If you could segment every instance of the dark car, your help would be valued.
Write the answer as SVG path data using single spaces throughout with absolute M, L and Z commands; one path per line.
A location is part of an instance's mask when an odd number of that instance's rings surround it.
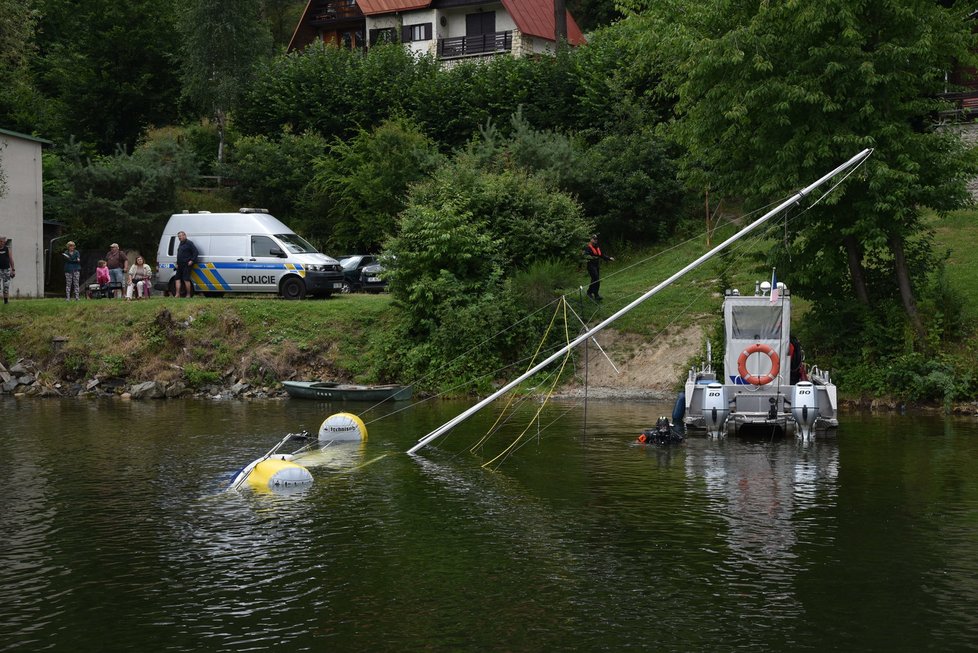
M 357 291 L 361 289 L 361 273 L 364 267 L 376 263 L 378 257 L 375 255 L 365 255 L 358 254 L 354 255 L 347 255 L 339 258 L 344 278 L 342 292 L 348 293 Z
M 363 291 L 373 293 L 378 293 L 386 290 L 388 284 L 383 274 L 384 270 L 383 266 L 379 263 L 375 263 L 362 268 L 360 280 L 360 286 Z

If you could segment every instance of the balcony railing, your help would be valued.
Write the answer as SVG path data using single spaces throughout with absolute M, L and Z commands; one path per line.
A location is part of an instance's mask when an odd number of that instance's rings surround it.
M 352 19 L 363 19 L 362 12 L 355 2 L 348 0 L 331 0 L 319 3 L 312 8 L 310 22 L 314 25 L 322 25 L 328 23 Z
M 961 92 L 952 92 L 941 94 L 940 97 L 945 100 L 950 102 L 952 106 L 948 109 L 941 112 L 941 116 L 945 118 L 950 118 L 965 119 L 969 120 L 978 117 L 978 90 L 972 90 Z
M 451 58 L 469 55 L 478 55 L 512 50 L 512 31 L 505 31 L 473 36 L 467 36 L 438 39 L 438 57 L 443 58 Z

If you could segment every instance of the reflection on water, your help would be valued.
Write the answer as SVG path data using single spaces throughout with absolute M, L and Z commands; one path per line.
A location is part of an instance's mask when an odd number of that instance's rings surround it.
M 566 403 L 546 408 L 540 431 L 493 472 L 481 468 L 523 430 L 522 411 L 481 449 L 467 451 L 496 421 L 492 413 L 475 417 L 419 456 L 405 456 L 407 447 L 467 404 L 430 404 L 371 422 L 367 442 L 332 445 L 301 460 L 316 481 L 295 493 L 222 492 L 231 474 L 294 430 L 316 430 L 325 415 L 346 408 L 308 402 L 268 403 L 3 401 L 0 442 L 6 484 L 0 487 L 0 592 L 5 598 L 0 621 L 0 649 L 223 651 L 277 648 L 320 651 L 487 650 L 883 650 L 964 649 L 974 644 L 978 590 L 978 480 L 978 428 L 973 420 L 848 416 L 836 438 L 813 442 L 691 438 L 681 447 L 636 446 L 635 436 L 671 407 L 631 402 L 589 404 L 586 429 L 582 407 Z
M 706 447 L 698 443 L 689 447 L 686 463 L 687 478 L 704 480 L 708 507 L 725 525 L 722 534 L 726 544 L 726 552 L 719 571 L 732 586 L 742 585 L 752 604 L 744 607 L 760 614 L 773 610 L 783 619 L 786 615 L 803 616 L 804 604 L 794 592 L 796 575 L 801 570 L 799 543 L 827 537 L 806 531 L 820 529 L 820 523 L 805 518 L 806 512 L 836 503 L 839 458 L 837 444 L 833 438 L 805 444 L 792 438 L 773 441 L 707 441 Z

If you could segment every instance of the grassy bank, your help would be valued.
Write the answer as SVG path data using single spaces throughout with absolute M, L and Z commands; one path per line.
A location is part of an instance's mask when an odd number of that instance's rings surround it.
M 244 381 L 253 385 L 274 386 L 281 380 L 323 378 L 367 383 L 380 381 L 410 383 L 417 380 L 378 377 L 381 338 L 396 315 L 389 295 L 353 294 L 326 299 L 291 302 L 268 296 L 178 299 L 159 296 L 144 301 L 39 299 L 15 300 L 0 309 L 0 361 L 8 367 L 20 359 L 33 360 L 46 381 L 84 382 L 89 379 L 119 377 L 133 383 L 150 380 L 165 382 L 181 381 L 191 388 Z M 604 264 L 603 305 L 587 301 L 574 304 L 593 325 L 677 270 L 677 261 L 690 261 L 706 250 L 706 244 L 699 238 L 665 250 L 617 252 L 617 262 Z M 693 273 L 622 320 L 617 328 L 638 334 L 655 346 L 654 335 L 714 317 L 719 300 L 716 268 L 708 266 Z M 584 269 L 568 271 L 567 286 L 587 283 Z
M 140 301 L 84 300 L 73 302 L 55 299 L 13 301 L 0 312 L 0 355 L 7 366 L 21 358 L 32 359 L 47 377 L 69 381 L 120 376 L 132 380 L 182 381 L 190 387 L 241 380 L 266 386 L 295 376 L 340 378 L 370 382 L 370 339 L 382 326 L 390 304 L 388 296 L 356 295 L 316 301 L 292 302 L 270 298 L 195 298 L 188 300 L 160 297 Z M 54 340 L 64 338 L 60 347 Z

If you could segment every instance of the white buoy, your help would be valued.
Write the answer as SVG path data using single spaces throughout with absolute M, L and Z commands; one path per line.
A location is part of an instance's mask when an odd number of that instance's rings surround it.
M 363 421 L 356 415 L 344 412 L 331 415 L 324 420 L 319 429 L 318 438 L 320 442 L 350 442 L 363 441 L 367 439 L 367 430 Z
M 813 426 L 818 416 L 817 394 L 812 383 L 808 381 L 800 381 L 794 387 L 792 401 L 792 414 L 801 435 L 804 440 L 810 439 Z
M 710 383 L 707 387 L 704 397 L 703 413 L 705 420 L 706 429 L 711 437 L 719 437 L 729 414 L 729 406 L 725 396 L 724 386 L 719 383 Z
M 235 489 L 246 483 L 254 489 L 265 490 L 273 490 L 293 488 L 310 484 L 314 481 L 311 473 L 304 467 L 294 462 L 292 454 L 275 454 L 258 458 L 247 465 L 237 473 L 228 488 Z

